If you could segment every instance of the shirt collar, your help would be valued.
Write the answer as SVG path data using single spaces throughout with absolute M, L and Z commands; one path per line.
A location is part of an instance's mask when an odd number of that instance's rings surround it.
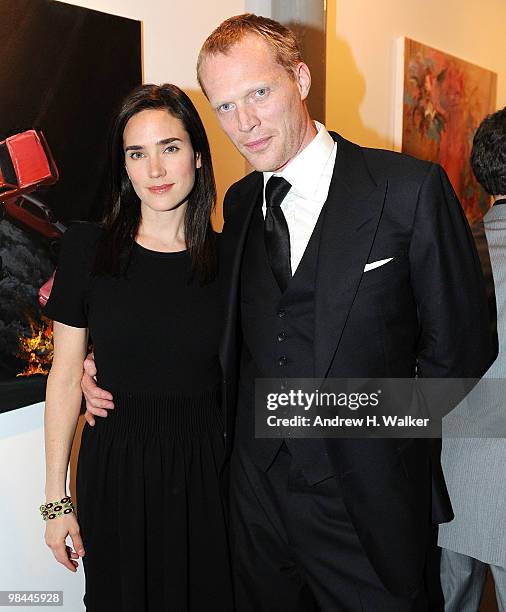
M 284 169 L 279 172 L 263 172 L 264 188 L 269 178 L 274 175 L 284 177 L 292 186 L 292 190 L 305 198 L 310 199 L 315 195 L 324 170 L 334 147 L 334 141 L 323 124 L 316 121 L 314 123 L 317 130 L 317 134 L 309 144 L 293 159 L 289 163 Z

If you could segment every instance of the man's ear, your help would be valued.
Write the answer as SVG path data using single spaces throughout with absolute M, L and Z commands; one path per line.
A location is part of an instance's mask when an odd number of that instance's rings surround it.
M 295 80 L 299 89 L 301 95 L 301 99 L 304 100 L 306 99 L 309 93 L 311 84 L 311 76 L 309 68 L 305 63 L 301 62 L 295 67 L 294 72 Z
M 200 153 L 196 153 L 195 158 L 195 166 L 197 169 L 201 168 L 202 165 L 201 160 L 201 155 Z

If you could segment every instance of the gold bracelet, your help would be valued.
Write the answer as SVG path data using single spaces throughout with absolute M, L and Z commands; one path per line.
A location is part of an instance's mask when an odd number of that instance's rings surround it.
M 50 520 L 63 515 L 72 513 L 74 509 L 71 497 L 70 496 L 64 497 L 61 500 L 44 504 L 39 507 L 40 512 L 44 521 Z

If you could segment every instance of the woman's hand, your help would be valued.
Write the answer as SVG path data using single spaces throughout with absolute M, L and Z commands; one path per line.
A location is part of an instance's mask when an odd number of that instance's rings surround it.
M 84 371 L 81 382 L 81 387 L 86 400 L 86 407 L 85 418 L 90 426 L 95 426 L 95 421 L 94 416 L 107 417 L 107 410 L 114 408 L 113 397 L 111 393 L 98 387 L 96 383 L 96 376 L 97 372 L 94 359 L 94 354 L 92 353 L 87 355 L 83 365 Z
M 76 515 L 72 513 L 51 519 L 46 521 L 45 542 L 51 549 L 56 560 L 73 572 L 77 572 L 78 563 L 74 560 L 85 555 L 84 548 Z M 70 535 L 74 549 L 66 545 L 66 535 Z

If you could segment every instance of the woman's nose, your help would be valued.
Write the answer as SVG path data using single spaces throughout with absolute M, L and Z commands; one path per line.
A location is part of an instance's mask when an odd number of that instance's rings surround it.
M 152 178 L 157 178 L 165 175 L 166 171 L 163 165 L 158 158 L 151 158 L 149 164 L 149 176 Z

